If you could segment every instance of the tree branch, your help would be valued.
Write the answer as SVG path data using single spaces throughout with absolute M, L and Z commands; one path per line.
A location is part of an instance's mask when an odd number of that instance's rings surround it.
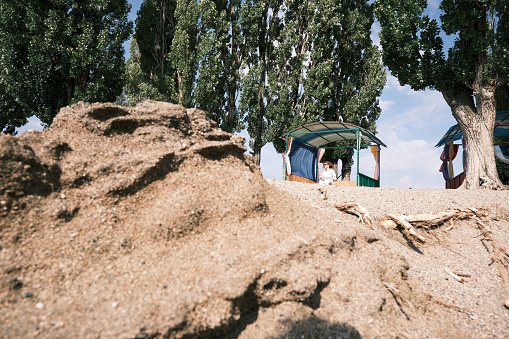
M 495 89 L 497 89 L 505 85 L 509 84 L 509 76 L 504 76 L 502 77 L 496 81 Z

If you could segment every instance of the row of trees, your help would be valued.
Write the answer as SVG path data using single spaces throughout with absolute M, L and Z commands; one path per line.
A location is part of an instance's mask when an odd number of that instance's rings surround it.
M 227 132 L 246 127 L 250 135 L 255 159 L 259 164 L 262 145 L 272 141 L 278 152 L 284 151 L 283 135 L 297 125 L 320 120 L 339 120 L 353 123 L 373 131 L 380 111 L 377 99 L 385 83 L 385 75 L 378 49 L 372 45 L 370 34 L 375 12 L 381 26 L 382 60 L 402 84 L 408 84 L 415 90 L 430 88 L 441 92 L 463 131 L 468 149 L 468 172 L 464 187 L 478 187 L 480 182 L 496 188 L 502 186 L 497 175 L 492 145 L 495 111 L 508 91 L 509 73 L 509 4 L 503 0 L 442 0 L 440 21 L 425 16 L 426 0 L 399 1 L 395 0 L 304 0 L 144 0 L 138 13 L 130 59 L 124 64 L 122 44 L 132 33 L 132 24 L 126 19 L 130 8 L 126 0 L 69 0 L 27 1 L 1 0 L 0 10 L 0 131 L 11 133 L 35 114 L 48 126 L 60 108 L 76 101 L 114 101 L 122 91 L 121 100 L 130 105 L 147 98 L 174 102 L 203 109 Z M 341 159 L 347 173 L 352 153 L 329 153 L 329 160 Z M 455 42 L 445 55 L 442 38 L 443 34 L 456 36 Z
M 0 5 L 0 133 L 14 133 L 16 128 L 27 123 L 29 117 L 35 115 L 48 127 L 60 108 L 79 100 L 94 102 L 101 101 L 114 101 L 121 91 L 124 84 L 124 69 L 125 65 L 123 44 L 131 35 L 133 24 L 126 19 L 131 7 L 126 0 L 86 0 L 82 1 L 60 0 L 41 1 L 37 0 L 1 0 Z
M 131 47 L 131 57 L 128 61 L 128 80 L 124 95 L 125 101 L 130 104 L 149 98 L 178 102 L 184 106 L 201 108 L 227 132 L 247 128 L 251 138 L 254 159 L 259 164 L 261 149 L 267 142 L 273 142 L 277 151 L 283 153 L 285 146 L 284 135 L 289 130 L 304 123 L 322 120 L 340 120 L 357 124 L 372 131 L 376 129 L 375 122 L 381 111 L 377 101 L 387 77 L 377 47 L 373 46 L 370 35 L 374 17 L 372 6 L 365 0 L 321 0 L 311 1 L 289 0 L 203 0 L 199 2 L 192 0 L 146 0 L 141 5 L 136 22 L 136 28 Z M 329 155 L 334 160 L 342 159 L 348 174 L 354 149 Z

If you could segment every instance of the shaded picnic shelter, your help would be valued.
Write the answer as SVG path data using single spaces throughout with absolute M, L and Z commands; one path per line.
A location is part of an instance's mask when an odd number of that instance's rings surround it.
M 365 129 L 350 123 L 331 121 L 326 121 L 322 122 L 315 122 L 301 126 L 289 132 L 286 136 L 286 150 L 284 155 L 285 161 L 285 180 L 315 183 L 319 181 L 320 170 L 319 163 L 326 149 L 349 148 L 354 148 L 357 152 L 357 175 L 355 186 L 380 187 L 380 146 L 387 147 L 375 134 Z M 373 177 L 363 174 L 359 172 L 359 154 L 360 150 L 368 147 L 371 149 L 376 163 Z M 351 141 L 355 141 L 355 146 L 330 146 L 337 141 Z

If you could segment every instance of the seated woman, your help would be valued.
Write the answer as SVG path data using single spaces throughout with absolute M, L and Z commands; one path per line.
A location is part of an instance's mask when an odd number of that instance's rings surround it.
M 328 185 L 332 185 L 335 183 L 333 183 L 336 179 L 336 174 L 332 167 L 331 163 L 327 161 L 326 160 L 323 164 L 325 170 L 321 173 L 321 177 L 319 183 L 320 184 Z

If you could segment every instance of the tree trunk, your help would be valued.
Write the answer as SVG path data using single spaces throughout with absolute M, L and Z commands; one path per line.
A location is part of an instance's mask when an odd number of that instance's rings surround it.
M 337 162 L 338 161 L 334 162 L 332 167 L 334 171 L 336 174 L 336 178 L 337 180 L 337 176 L 339 172 L 338 171 L 339 166 L 338 166 Z
M 262 112 L 258 112 L 258 114 L 257 118 L 255 136 L 253 144 L 253 158 L 256 164 L 256 165 L 260 166 L 261 160 L 262 139 L 263 117 Z M 263 108 L 260 109 L 263 110 Z
M 231 133 L 233 133 L 234 130 L 236 126 L 236 114 L 235 97 L 237 90 L 236 86 L 237 82 L 237 78 L 235 76 L 232 81 L 228 81 L 227 90 L 228 90 L 228 94 L 227 119 L 227 131 Z
M 238 81 L 237 76 L 235 70 L 239 69 L 238 50 L 238 46 L 236 42 L 237 38 L 237 32 L 234 26 L 236 24 L 235 15 L 235 7 L 234 2 L 230 2 L 230 7 L 231 43 L 232 44 L 231 51 L 231 56 L 227 48 L 226 51 L 227 59 L 232 58 L 235 60 L 231 66 L 233 70 L 232 74 L 229 75 L 227 70 L 226 73 L 226 80 L 228 100 L 226 123 L 228 132 L 233 132 L 236 125 L 236 103 L 237 85 Z
M 282 174 L 283 172 L 282 179 L 280 180 L 285 180 L 286 178 L 286 172 L 287 168 L 286 167 L 285 155 L 284 153 L 280 155 L 282 155 Z
M 265 87 L 267 67 L 267 61 L 266 57 L 267 49 L 267 39 L 266 35 L 267 31 L 267 19 L 268 5 L 265 4 L 265 10 L 261 22 L 261 26 L 259 26 L 258 41 L 259 59 L 259 63 L 262 67 L 260 78 L 260 88 L 258 92 L 257 109 L 258 107 L 257 113 L 255 131 L 253 146 L 253 157 L 255 162 L 259 167 L 261 160 L 261 150 L 263 146 L 262 138 L 263 126 L 263 122 L 265 115 L 265 104 L 264 100 L 265 94 Z
M 342 163 L 341 175 L 342 181 L 350 181 L 352 166 L 353 163 L 352 158 L 351 156 L 344 158 L 340 158 L 340 159 Z
M 183 83 L 180 71 L 177 71 L 177 79 L 178 97 L 179 105 L 183 105 L 184 100 L 183 93 Z
M 497 174 L 493 143 L 493 134 L 496 112 L 495 108 L 494 91 L 490 86 L 480 86 L 474 86 L 475 104 L 472 94 L 472 89 L 465 87 L 457 89 L 452 93 L 442 92 L 445 99 L 451 108 L 453 115 L 457 121 L 463 133 L 467 152 L 467 170 L 465 180 L 459 189 L 475 189 L 479 188 L 500 189 L 505 189 Z

